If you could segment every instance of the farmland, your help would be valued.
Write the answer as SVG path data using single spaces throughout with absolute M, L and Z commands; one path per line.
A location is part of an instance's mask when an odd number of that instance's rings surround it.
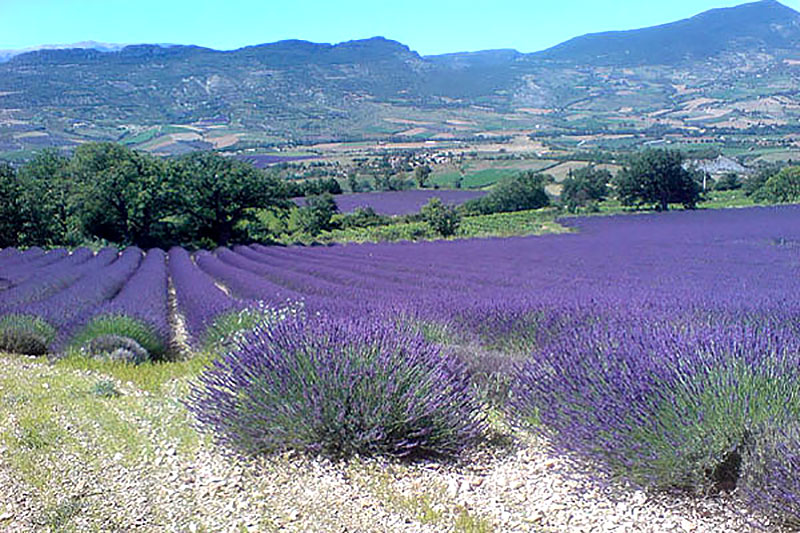
M 65 501 L 48 487 L 68 487 L 70 476 L 92 474 L 85 457 L 68 467 L 45 469 L 34 459 L 77 454 L 70 433 L 41 433 L 78 424 L 80 414 L 108 404 L 122 419 L 102 421 L 104 429 L 81 429 L 82 440 L 128 438 L 131 467 L 158 477 L 158 458 L 170 448 L 182 462 L 229 447 L 267 460 L 276 474 L 294 468 L 272 453 L 293 450 L 302 457 L 343 453 L 338 441 L 387 458 L 435 452 L 462 457 L 490 454 L 482 482 L 499 488 L 502 450 L 535 463 L 554 456 L 576 475 L 643 490 L 650 505 L 678 487 L 687 494 L 737 492 L 713 504 L 748 513 L 752 520 L 797 523 L 798 413 L 798 262 L 800 209 L 777 207 L 562 219 L 571 232 L 558 235 L 423 242 L 274 247 L 251 245 L 196 252 L 128 249 L 76 250 L 5 249 L 0 254 L 0 341 L 5 351 L 38 354 L 43 358 L 26 363 L 19 355 L 2 355 L 3 371 L 30 375 L 30 383 L 4 378 L 0 410 L 20 412 L 0 426 L 9 461 L 1 474 L 32 490 L 31 514 L 68 525 L 107 523 L 110 500 L 94 496 L 64 512 Z M 356 464 L 350 459 L 336 467 L 301 466 L 306 481 L 317 475 L 331 484 L 343 467 L 352 480 L 339 488 L 379 500 L 382 511 L 434 530 L 486 531 L 524 528 L 523 513 L 534 513 L 541 528 L 565 527 L 564 516 L 516 506 L 509 517 L 481 504 L 477 485 L 434 497 L 446 477 L 428 479 L 426 489 L 398 497 L 403 476 L 384 479 L 373 471 L 381 463 Z M 452 396 L 445 403 L 417 378 L 407 383 L 415 390 L 409 412 L 424 406 L 450 433 L 420 431 L 412 417 L 391 423 L 411 431 L 394 438 L 369 406 L 402 405 L 403 399 L 359 381 L 358 361 L 311 359 L 306 366 L 288 368 L 280 353 L 354 353 L 377 344 L 387 373 L 372 376 L 379 383 L 404 383 L 404 377 L 433 371 Z M 271 391 L 267 374 L 254 390 L 247 379 L 264 371 L 251 356 L 256 345 L 278 372 L 297 377 L 315 367 L 316 393 L 291 388 L 293 378 L 284 379 L 274 398 L 296 398 L 294 417 L 269 419 L 272 408 L 248 415 L 224 400 L 226 391 Z M 255 531 L 285 525 L 302 530 L 303 519 L 256 506 L 247 515 Z M 118 426 L 130 407 L 147 419 L 153 409 L 170 411 L 170 421 L 156 422 L 147 438 Z M 345 389 L 354 422 L 329 433 L 328 408 L 335 414 Z M 718 508 L 708 521 L 685 514 L 701 530 L 738 529 Z M 42 402 L 75 403 L 74 415 L 48 414 Z M 272 490 L 247 461 L 241 474 L 263 490 Z M 75 391 L 89 390 L 95 382 L 114 394 L 85 399 Z M 331 524 L 332 514 L 304 509 L 319 524 Z M 455 463 L 447 476 L 469 476 L 467 463 Z M 207 440 L 192 427 L 194 416 L 215 439 Z M 388 462 L 414 478 L 415 464 Z M 620 520 L 612 514 L 595 517 L 595 526 Z M 66 387 L 49 399 L 42 386 L 58 388 Z M 620 488 L 623 499 L 639 497 Z M 408 356 L 392 360 L 395 348 Z M 240 335 L 257 324 L 256 334 Z M 285 505 L 280 497 L 266 505 Z

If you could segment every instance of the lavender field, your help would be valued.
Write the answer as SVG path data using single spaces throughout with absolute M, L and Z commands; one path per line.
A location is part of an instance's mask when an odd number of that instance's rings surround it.
M 592 462 L 602 475 L 641 487 L 713 491 L 737 489 L 751 507 L 796 522 L 800 517 L 800 297 L 800 207 L 787 207 L 567 219 L 576 233 L 540 237 L 315 247 L 240 246 L 190 254 L 183 249 L 105 251 L 0 250 L 0 341 L 4 350 L 43 354 L 73 348 L 132 360 L 169 358 L 172 344 L 181 336 L 197 351 L 216 341 L 221 325 L 234 324 L 256 308 L 284 321 L 275 329 L 261 325 L 218 361 L 193 392 L 191 409 L 227 443 L 239 443 L 248 453 L 286 448 L 346 453 L 352 442 L 362 443 L 358 450 L 400 456 L 437 452 L 455 455 L 479 441 L 487 425 L 481 413 L 487 405 L 510 422 L 543 435 L 555 450 L 579 463 Z M 255 407 L 292 397 L 278 421 L 240 412 L 239 391 L 251 391 Z M 384 395 L 404 406 L 411 434 L 391 435 L 397 421 L 381 411 Z M 280 376 L 270 399 L 251 389 L 254 377 L 267 370 Z M 284 385 L 310 368 L 320 369 L 307 388 Z M 375 427 L 347 427 L 345 414 L 377 422 Z M 306 363 L 286 367 L 285 353 L 309 353 Z M 258 425 L 285 428 L 280 437 L 257 432 Z M 368 354 L 355 360 L 312 355 L 352 353 Z M 417 424 L 435 418 L 436 433 Z M 446 396 L 428 383 L 448 383 Z M 382 346 L 376 356 L 368 347 Z
M 391 216 L 404 215 L 417 212 L 432 198 L 439 198 L 447 205 L 459 205 L 469 200 L 486 195 L 486 191 L 450 190 L 425 190 L 413 189 L 414 190 L 346 194 L 334 196 L 340 212 L 345 213 L 353 212 L 358 208 L 372 208 L 376 213 Z M 300 206 L 304 205 L 304 197 L 295 200 Z

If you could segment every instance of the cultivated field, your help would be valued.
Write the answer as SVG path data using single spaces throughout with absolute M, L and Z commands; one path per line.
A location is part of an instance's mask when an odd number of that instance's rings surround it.
M 561 220 L 574 232 L 548 236 L 303 247 L 239 246 L 189 254 L 186 250 L 0 250 L 0 343 L 5 354 L 0 357 L 0 512 L 0 526 L 9 530 L 486 531 L 750 531 L 760 525 L 774 531 L 800 526 L 797 473 L 800 468 L 800 378 L 799 293 L 800 208 L 791 206 Z

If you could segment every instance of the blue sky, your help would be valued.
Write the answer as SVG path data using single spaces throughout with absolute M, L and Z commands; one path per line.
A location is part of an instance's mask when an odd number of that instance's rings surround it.
M 600 1 L 592 0 L 501 0 L 474 2 L 462 0 L 287 0 L 0 0 L 0 49 L 25 47 L 43 44 L 60 44 L 91 40 L 116 43 L 161 43 L 196 44 L 218 49 L 228 49 L 292 38 L 321 42 L 338 42 L 380 35 L 403 42 L 422 54 L 431 54 L 499 48 L 515 48 L 524 52 L 538 51 L 583 33 L 637 28 L 674 21 L 708 9 L 742 4 L 742 0 L 671 0 L 666 2 L 643 0 Z M 800 11 L 800 0 L 784 0 L 785 5 Z

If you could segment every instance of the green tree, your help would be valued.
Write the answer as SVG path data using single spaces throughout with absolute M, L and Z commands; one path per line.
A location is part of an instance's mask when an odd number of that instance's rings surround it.
M 502 212 L 510 212 L 541 208 L 550 205 L 550 200 L 545 190 L 545 186 L 552 178 L 543 174 L 530 171 L 525 171 L 512 178 L 501 181 L 484 197 L 472 200 L 464 204 L 464 212 L 471 213 L 488 214 Z
M 458 212 L 453 206 L 445 205 L 439 197 L 429 199 L 428 203 L 421 208 L 420 213 L 422 218 L 436 234 L 446 237 L 454 235 L 460 226 L 461 218 Z
M 751 197 L 756 200 L 760 200 L 762 188 L 770 178 L 779 173 L 783 168 L 777 164 L 771 164 L 764 167 L 760 168 L 756 174 L 752 175 L 745 180 L 743 187 L 746 196 Z
M 326 193 L 321 195 L 308 198 L 305 205 L 295 210 L 290 218 L 289 229 L 293 232 L 297 232 L 309 235 L 313 237 L 318 235 L 323 231 L 331 229 L 333 216 L 338 212 L 338 207 L 332 195 Z
M 347 187 L 352 193 L 356 193 L 361 192 L 361 185 L 358 179 L 356 171 L 351 171 L 347 176 Z
M 775 203 L 787 203 L 800 202 L 800 167 L 787 167 L 768 179 L 762 188 L 761 195 L 764 201 Z
M 170 178 L 178 198 L 177 207 L 185 234 L 198 243 L 215 246 L 226 246 L 236 238 L 237 226 L 242 222 L 255 219 L 255 210 L 261 208 L 288 207 L 285 191 L 280 181 L 274 174 L 262 172 L 251 164 L 210 152 L 195 152 L 174 161 L 170 166 Z
M 571 172 L 570 176 L 564 180 L 561 198 L 562 204 L 570 211 L 574 211 L 579 207 L 584 207 L 591 202 L 599 202 L 606 198 L 608 194 L 608 184 L 612 178 L 611 173 L 607 170 L 597 168 L 593 166 L 589 166 Z
M 376 213 L 372 207 L 358 207 L 351 213 L 342 214 L 337 216 L 339 227 L 346 229 L 360 227 L 370 227 L 386 225 L 392 221 L 390 217 Z
M 79 203 L 77 196 L 79 184 L 69 172 L 69 159 L 56 149 L 44 149 L 19 169 L 20 197 L 19 206 L 22 222 L 20 229 L 20 244 L 26 246 L 49 246 L 77 244 L 83 239 L 78 215 Z
M 659 210 L 668 210 L 670 203 L 679 203 L 688 208 L 694 208 L 700 196 L 700 189 L 692 173 L 683 167 L 684 157 L 679 151 L 673 150 L 648 149 L 633 156 L 628 163 L 618 174 L 615 181 L 617 197 L 624 206 L 653 206 Z
M 432 170 L 428 165 L 422 165 L 416 167 L 414 171 L 414 178 L 419 188 L 424 188 Z
M 743 184 L 737 173 L 731 172 L 721 177 L 717 181 L 714 185 L 714 189 L 718 191 L 738 190 L 742 188 Z
M 0 248 L 15 247 L 20 245 L 20 238 L 19 231 L 23 222 L 20 206 L 21 196 L 21 188 L 16 170 L 8 164 L 0 163 Z
M 166 246 L 173 244 L 171 233 L 165 219 L 175 214 L 177 195 L 170 185 L 165 162 L 150 155 L 139 153 L 114 143 L 87 143 L 76 149 L 70 165 L 73 176 L 80 181 L 81 215 L 84 229 L 88 234 L 123 245 L 133 244 L 141 247 Z

